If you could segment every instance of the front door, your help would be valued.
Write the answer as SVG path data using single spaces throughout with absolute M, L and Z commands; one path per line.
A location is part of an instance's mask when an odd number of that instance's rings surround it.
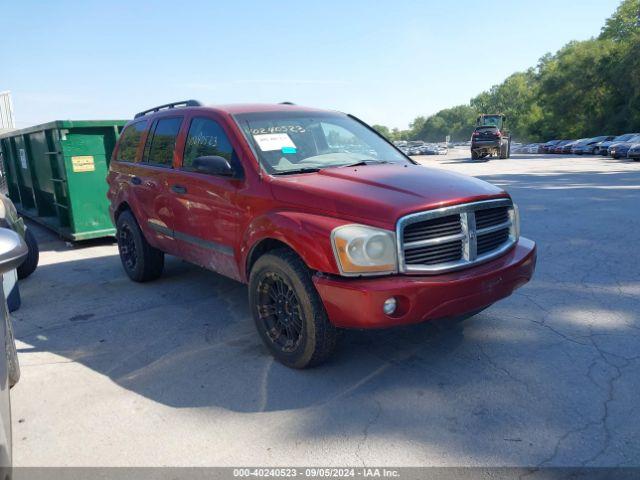
M 189 120 L 188 130 L 183 146 L 179 146 L 179 177 L 169 188 L 173 195 L 172 207 L 175 213 L 174 224 L 174 234 L 176 239 L 180 241 L 182 251 L 180 256 L 206 268 L 236 279 L 240 278 L 235 257 L 234 246 L 239 244 L 239 225 L 242 211 L 237 204 L 237 193 L 244 183 L 240 163 L 225 131 L 214 118 L 205 116 L 195 116 Z M 201 156 L 220 156 L 226 158 L 236 170 L 234 177 L 225 177 L 196 172 L 193 168 L 194 159 Z

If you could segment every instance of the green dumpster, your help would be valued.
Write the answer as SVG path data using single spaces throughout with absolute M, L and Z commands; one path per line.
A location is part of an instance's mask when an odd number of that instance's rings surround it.
M 19 130 L 14 130 L 0 135 L 0 153 L 8 193 L 20 213 L 56 231 L 64 238 L 75 241 L 115 235 L 115 230 L 108 213 L 107 187 L 106 178 L 111 154 L 125 121 L 116 120 L 112 121 L 56 121 Z

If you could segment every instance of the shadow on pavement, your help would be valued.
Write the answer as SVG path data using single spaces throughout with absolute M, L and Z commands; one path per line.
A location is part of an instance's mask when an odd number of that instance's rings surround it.
M 563 175 L 510 174 L 483 177 L 494 183 L 507 186 L 521 209 L 523 235 L 539 242 L 538 269 L 534 281 L 509 298 L 465 322 L 442 321 L 385 331 L 346 332 L 337 355 L 326 365 L 306 371 L 293 371 L 273 362 L 258 338 L 250 317 L 245 286 L 170 257 L 165 274 L 159 281 L 138 285 L 127 280 L 115 255 L 46 265 L 21 285 L 23 307 L 16 316 L 16 337 L 29 346 L 22 351 L 48 351 L 87 366 L 121 386 L 160 403 L 178 408 L 213 407 L 245 413 L 308 409 L 305 421 L 292 427 L 292 436 L 379 435 L 388 440 L 407 437 L 436 448 L 454 448 L 470 455 L 495 453 L 505 464 L 526 457 L 533 463 L 601 464 L 638 457 L 640 422 L 637 415 L 637 393 L 640 389 L 639 250 L 634 247 L 640 237 L 640 215 L 629 215 L 640 207 L 639 176 L 634 173 L 587 172 Z

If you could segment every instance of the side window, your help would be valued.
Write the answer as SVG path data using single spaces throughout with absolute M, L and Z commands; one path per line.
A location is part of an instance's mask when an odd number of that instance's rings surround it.
M 117 161 L 126 162 L 135 162 L 137 149 L 138 147 L 147 122 L 138 122 L 127 127 L 121 135 L 116 158 Z
M 145 147 L 145 154 L 142 161 L 157 165 L 171 167 L 173 162 L 173 156 L 177 137 L 182 123 L 183 117 L 175 117 L 173 118 L 161 119 L 156 122 L 152 134 L 150 134 Z
M 188 169 L 192 168 L 194 159 L 201 156 L 221 156 L 228 160 L 232 166 L 237 167 L 234 151 L 223 129 L 216 121 L 206 118 L 194 118 L 191 122 L 187 136 L 183 161 L 183 168 Z

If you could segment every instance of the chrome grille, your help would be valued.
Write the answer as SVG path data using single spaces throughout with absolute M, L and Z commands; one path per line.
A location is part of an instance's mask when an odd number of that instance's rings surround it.
M 516 241 L 513 206 L 510 199 L 501 199 L 460 205 L 413 214 L 400 219 L 397 226 L 398 248 L 400 271 L 404 273 L 439 273 L 466 267 L 494 258 L 509 249 Z
M 481 229 L 486 228 L 491 226 L 509 221 L 509 209 L 506 207 L 496 207 L 494 208 L 488 208 L 483 210 L 479 210 L 475 212 L 476 220 L 476 228 Z
M 409 242 L 447 236 L 453 235 L 461 233 L 461 229 L 460 216 L 456 214 L 444 217 L 413 223 L 406 226 L 403 233 L 403 242 Z
M 448 242 L 435 245 L 405 250 L 405 263 L 409 265 L 434 265 L 458 260 L 462 259 L 463 249 L 462 239 L 456 241 Z
M 477 255 L 483 255 L 492 251 L 499 247 L 503 244 L 508 241 L 510 232 L 508 227 L 500 230 L 486 234 L 482 235 L 478 235 L 477 240 Z

